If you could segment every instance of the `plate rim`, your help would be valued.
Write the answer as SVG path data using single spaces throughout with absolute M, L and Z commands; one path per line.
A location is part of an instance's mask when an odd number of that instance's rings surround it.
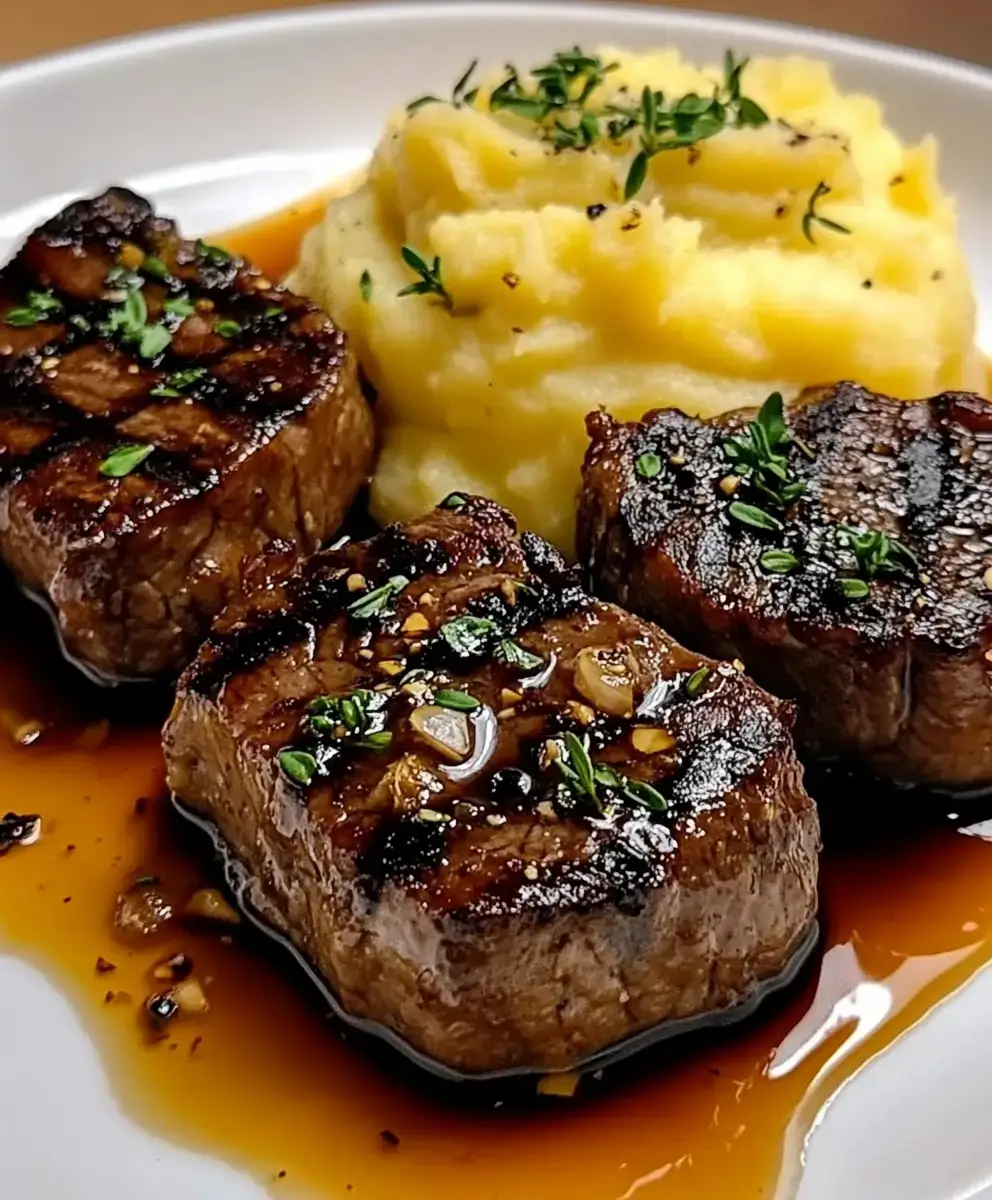
M 377 26 L 397 17 L 418 23 L 456 19 L 463 24 L 492 19 L 531 21 L 578 11 L 595 18 L 610 18 L 620 35 L 625 28 L 652 26 L 671 32 L 726 30 L 729 38 L 744 37 L 756 32 L 792 50 L 879 61 L 891 67 L 992 93 L 992 67 L 886 41 L 766 18 L 642 3 L 606 3 L 594 0 L 474 0 L 470 8 L 461 0 L 394 0 L 390 3 L 348 0 L 341 4 L 297 6 L 276 11 L 234 15 L 125 34 L 30 57 L 0 67 L 0 94 L 69 74 L 84 72 L 118 61 L 180 49 L 194 40 L 198 45 L 262 37 L 278 29 L 362 25 Z

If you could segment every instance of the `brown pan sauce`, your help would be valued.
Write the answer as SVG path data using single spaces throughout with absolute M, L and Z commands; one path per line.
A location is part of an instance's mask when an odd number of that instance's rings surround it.
M 42 839 L 0 857 L 0 934 L 7 947 L 35 962 L 68 990 L 85 1016 L 128 1110 L 156 1130 L 245 1167 L 278 1195 L 377 1200 L 499 1200 L 538 1196 L 548 1200 L 694 1200 L 769 1196 L 798 1169 L 802 1140 L 816 1113 L 849 1076 L 893 1042 L 992 958 L 992 921 L 987 904 L 992 844 L 958 829 L 983 813 L 947 817 L 948 802 L 908 794 L 883 803 L 873 787 L 854 803 L 846 784 L 844 825 L 828 826 L 822 881 L 823 950 L 792 989 L 743 1026 L 660 1048 L 600 1079 L 585 1079 L 572 1099 L 536 1096 L 533 1080 L 497 1091 L 437 1084 L 333 1022 L 287 958 L 242 926 L 196 927 L 178 916 L 150 944 L 124 944 L 113 930 L 117 894 L 139 875 L 154 875 L 178 911 L 196 888 L 218 882 L 206 844 L 174 814 L 164 794 L 159 731 L 170 697 L 152 688 L 111 691 L 88 686 L 59 657 L 47 618 L 4 583 L 0 593 L 0 785 L 4 809 L 42 814 Z M 324 196 L 218 239 L 279 278 L 294 261 L 300 236 L 320 216 Z M 190 956 L 211 1008 L 203 1017 L 180 1016 L 155 1033 L 142 1014 L 145 997 L 164 986 L 151 978 L 152 965 L 179 950 Z M 893 995 L 889 1014 L 877 1029 L 831 1013 L 857 1009 L 858 986 L 875 980 Z M 865 829 L 866 813 L 885 810 Z

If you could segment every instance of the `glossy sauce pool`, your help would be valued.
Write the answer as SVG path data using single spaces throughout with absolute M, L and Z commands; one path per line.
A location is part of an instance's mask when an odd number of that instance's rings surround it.
M 802 1141 L 816 1114 L 842 1083 L 992 959 L 992 917 L 987 907 L 992 844 L 960 833 L 935 802 L 932 818 L 908 832 L 904 815 L 887 830 L 858 829 L 854 838 L 828 833 L 822 880 L 823 949 L 798 983 L 744 1026 L 657 1050 L 599 1080 L 586 1080 L 572 1100 L 492 1092 L 444 1088 L 332 1023 L 289 961 L 244 929 L 194 929 L 177 920 L 153 945 L 126 946 L 113 933 L 112 915 L 117 895 L 135 875 L 155 874 L 178 905 L 217 874 L 208 851 L 165 800 L 158 731 L 170 698 L 151 689 L 111 692 L 90 687 L 59 659 L 46 618 L 4 586 L 0 598 L 7 619 L 0 634 L 0 784 L 4 808 L 43 815 L 42 840 L 0 857 L 0 935 L 7 947 L 37 963 L 69 990 L 102 1050 L 115 1086 L 130 1112 L 156 1130 L 250 1169 L 275 1195 L 378 1200 L 504 1200 L 535 1196 L 553 1200 L 694 1200 L 788 1195 L 801 1161 Z M 153 964 L 176 950 L 191 955 L 212 1007 L 202 1019 L 179 1018 L 154 1038 L 141 1015 Z M 323 197 L 216 240 L 252 256 L 267 273 L 279 278 L 293 262 L 300 234 L 320 213 Z M 889 998 L 887 1015 L 877 1023 L 878 984 Z M 867 795 L 854 811 L 867 812 L 878 799 Z M 923 805 L 919 797 L 903 797 L 901 807 Z M 45 727 L 27 746 L 33 725 Z

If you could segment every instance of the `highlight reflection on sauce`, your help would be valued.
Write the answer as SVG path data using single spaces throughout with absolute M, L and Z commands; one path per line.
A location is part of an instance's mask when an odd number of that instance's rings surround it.
M 170 697 L 150 692 L 107 693 L 91 688 L 59 661 L 45 619 L 8 592 L 0 597 L 9 616 L 0 633 L 0 768 L 5 807 L 43 814 L 43 838 L 0 859 L 0 933 L 7 945 L 40 964 L 68 987 L 102 1049 L 116 1087 L 130 1110 L 159 1131 L 248 1167 L 279 1196 L 315 1193 L 330 1200 L 454 1200 L 541 1196 L 545 1200 L 690 1200 L 771 1195 L 780 1175 L 786 1195 L 812 1119 L 842 1083 L 992 958 L 992 921 L 986 906 L 992 847 L 982 836 L 960 836 L 946 820 L 911 835 L 890 832 L 859 850 L 839 849 L 829 830 L 822 885 L 823 956 L 798 985 L 744 1026 L 683 1045 L 667 1045 L 602 1080 L 586 1080 L 573 1101 L 445 1089 L 333 1026 L 285 959 L 263 947 L 243 925 L 234 933 L 174 926 L 152 945 L 126 946 L 114 939 L 111 918 L 117 893 L 137 873 L 155 873 L 178 904 L 213 877 L 209 857 L 165 801 L 158 731 Z M 191 955 L 212 1007 L 203 1019 L 171 1022 L 160 1041 L 150 1037 L 139 1016 L 153 964 L 177 950 Z M 278 277 L 293 257 L 301 232 L 321 211 L 316 201 L 226 244 L 252 253 L 266 273 Z M 18 746 L 11 735 L 29 720 L 45 724 L 34 744 Z

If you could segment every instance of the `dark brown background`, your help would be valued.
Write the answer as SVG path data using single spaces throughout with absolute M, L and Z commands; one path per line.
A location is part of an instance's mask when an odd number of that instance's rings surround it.
M 682 0 L 682 6 L 710 11 L 762 16 L 899 42 L 992 65 L 992 0 L 697 0 Z M 0 0 L 0 61 L 13 60 L 93 40 L 159 26 L 243 12 L 296 7 L 299 0 L 73 0 Z

